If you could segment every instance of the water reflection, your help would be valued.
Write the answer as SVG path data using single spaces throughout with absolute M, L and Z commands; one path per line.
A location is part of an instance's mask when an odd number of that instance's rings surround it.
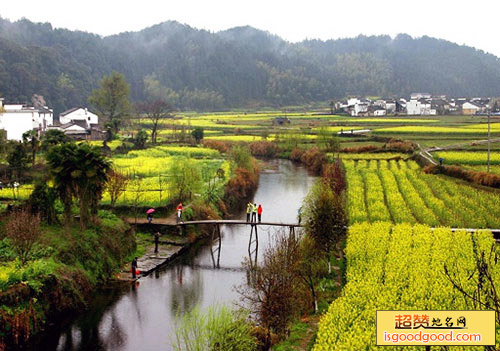
M 249 226 L 221 226 L 222 243 L 220 249 L 219 269 L 214 268 L 213 252 L 217 261 L 218 252 L 210 245 L 200 246 L 173 264 L 163 268 L 147 277 L 141 279 L 138 286 L 108 289 L 97 293 L 90 309 L 69 325 L 55 327 L 43 342 L 35 346 L 34 350 L 62 350 L 66 351 L 109 350 L 169 350 L 175 327 L 176 316 L 191 310 L 195 305 L 200 305 L 202 309 L 214 304 L 238 302 L 239 297 L 234 287 L 245 283 L 247 276 L 240 266 L 245 257 L 253 260 L 252 264 L 261 259 L 262 253 L 271 241 L 275 228 L 259 226 L 258 233 L 251 233 Z M 297 211 L 313 180 L 303 168 L 299 168 L 287 161 L 275 161 L 274 166 L 275 172 L 264 172 L 260 177 L 259 186 L 253 201 L 263 206 L 262 221 L 285 222 L 296 222 Z M 255 234 L 258 234 L 258 241 L 251 242 L 255 239 Z M 241 213 L 241 220 L 246 216 Z

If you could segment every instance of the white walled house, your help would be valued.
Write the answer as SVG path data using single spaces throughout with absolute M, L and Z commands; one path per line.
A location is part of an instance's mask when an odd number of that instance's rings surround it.
M 47 108 L 48 107 L 38 108 L 32 107 L 21 104 L 3 104 L 3 99 L 0 99 L 0 108 L 3 112 L 0 112 L 0 129 L 4 129 L 6 132 L 6 136 L 8 140 L 22 140 L 22 135 L 26 132 L 32 130 L 36 130 L 39 132 L 44 132 L 47 128 L 49 126 L 53 124 L 53 114 L 52 110 Z
M 101 130 L 98 125 L 98 116 L 87 109 L 82 107 L 76 107 L 59 114 L 59 123 L 53 125 L 49 128 L 60 130 L 70 137 L 75 140 L 104 140 L 106 137 L 106 132 Z
M 462 114 L 467 115 L 474 115 L 481 111 L 481 106 L 475 103 L 471 102 L 465 102 L 462 106 Z
M 71 109 L 64 112 L 59 115 L 59 123 L 63 124 L 80 121 L 85 121 L 86 123 L 87 129 L 90 129 L 92 125 L 98 125 L 98 116 L 90 111 L 86 108 L 81 107 L 77 107 Z
M 426 99 L 420 99 L 418 100 L 414 99 L 409 100 L 406 105 L 407 114 L 410 115 L 436 115 L 436 110 L 432 108 L 431 102 L 424 100 Z

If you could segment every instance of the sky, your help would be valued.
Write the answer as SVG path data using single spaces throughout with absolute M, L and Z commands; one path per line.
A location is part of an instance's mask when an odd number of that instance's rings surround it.
M 195 28 L 217 31 L 237 26 L 249 25 L 259 29 L 266 30 L 292 42 L 308 39 L 332 39 L 354 37 L 360 34 L 369 35 L 389 34 L 393 37 L 399 33 L 406 33 L 416 37 L 425 35 L 475 47 L 500 57 L 500 41 L 498 37 L 500 31 L 496 23 L 500 22 L 500 0 L 454 0 L 422 0 L 416 1 L 394 0 L 287 0 L 250 0 L 245 1 L 233 0 L 87 0 L 83 1 L 67 0 L 1 0 L 0 17 L 12 20 L 16 20 L 24 17 L 35 22 L 50 22 L 54 27 L 85 31 L 103 35 L 115 34 L 126 31 L 136 31 L 167 20 L 175 20 Z

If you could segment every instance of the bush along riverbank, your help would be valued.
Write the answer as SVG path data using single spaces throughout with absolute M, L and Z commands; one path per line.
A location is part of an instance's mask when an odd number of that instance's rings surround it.
M 135 236 L 131 228 L 110 212 L 99 211 L 96 222 L 82 231 L 76 223 L 65 226 L 41 224 L 39 217 L 25 210 L 15 210 L 14 214 L 9 212 L 4 218 L 0 254 L 1 265 L 0 274 L 0 349 L 19 349 L 39 332 L 43 331 L 48 322 L 55 321 L 63 315 L 76 312 L 84 307 L 92 289 L 108 280 L 123 263 L 130 260 L 135 248 Z M 15 239 L 13 233 L 19 234 L 21 230 L 28 233 L 23 240 Z

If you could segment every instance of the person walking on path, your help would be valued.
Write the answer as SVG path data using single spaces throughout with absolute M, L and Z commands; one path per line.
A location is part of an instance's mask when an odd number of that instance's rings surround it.
M 181 222 L 181 223 L 183 222 L 182 218 L 182 214 L 183 208 L 182 201 L 177 207 L 177 223 Z
M 247 205 L 246 221 L 249 222 L 250 222 L 250 219 L 253 208 L 253 205 L 250 201 Z
M 302 214 L 302 205 L 298 210 L 298 222 L 299 226 L 301 224 Z
M 132 262 L 131 266 L 132 270 L 132 278 L 135 279 L 136 279 L 137 262 L 137 257 L 135 257 Z
M 152 213 L 147 213 L 147 220 L 150 225 L 151 223 L 153 218 Z
M 262 206 L 260 203 L 257 209 L 258 221 L 260 223 L 261 223 L 261 219 L 263 208 L 262 210 Z
M 251 222 L 256 222 L 257 206 L 257 205 L 255 202 L 252 206 L 252 213 Z
M 159 239 L 161 234 L 158 232 L 157 231 L 154 235 L 155 247 L 154 253 L 158 253 L 158 251 Z

